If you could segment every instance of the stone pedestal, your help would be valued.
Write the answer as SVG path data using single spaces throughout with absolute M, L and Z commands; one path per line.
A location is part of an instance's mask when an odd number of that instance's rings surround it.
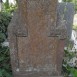
M 9 38 L 10 46 L 10 50 L 11 60 L 12 68 L 14 76 L 15 77 L 60 77 L 61 75 L 62 64 L 64 49 L 64 45 L 66 36 L 66 32 L 65 23 L 62 19 L 57 17 L 57 0 L 19 0 L 18 2 L 19 6 L 18 4 L 19 7 L 16 13 L 15 13 L 13 18 L 8 29 Z

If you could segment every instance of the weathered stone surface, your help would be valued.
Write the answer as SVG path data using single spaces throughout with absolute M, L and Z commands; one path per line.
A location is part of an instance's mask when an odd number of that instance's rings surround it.
M 67 27 L 66 25 L 67 29 L 67 33 L 69 40 L 71 38 L 72 30 L 73 22 L 74 12 L 75 8 L 74 10 L 74 4 L 72 3 L 59 3 L 58 6 L 58 12 L 62 17 L 63 15 L 64 20 L 66 20 L 66 23 Z
M 20 0 L 18 1 L 19 7 L 16 13 L 15 13 L 13 18 L 8 29 L 9 38 L 10 46 L 11 50 L 10 48 L 11 60 L 12 66 L 14 77 L 60 77 L 61 73 L 61 69 L 63 57 L 64 42 L 66 37 L 66 28 L 64 27 L 65 25 L 63 20 L 58 18 L 57 15 L 57 0 Z M 58 20 L 57 22 L 57 18 Z

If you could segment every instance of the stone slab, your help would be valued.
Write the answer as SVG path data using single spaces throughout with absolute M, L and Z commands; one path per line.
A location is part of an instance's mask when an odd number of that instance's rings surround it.
M 15 13 L 13 18 L 8 29 L 9 38 L 10 46 L 10 52 L 12 68 L 14 76 L 15 77 L 38 77 L 42 76 L 43 77 L 47 76 L 48 77 L 60 76 L 61 74 L 62 63 L 64 50 L 64 46 L 66 35 L 66 30 L 64 26 L 65 26 L 64 21 L 62 19 L 58 19 L 57 16 L 57 0 L 19 0 L 18 3 L 19 8 L 18 9 L 16 13 Z

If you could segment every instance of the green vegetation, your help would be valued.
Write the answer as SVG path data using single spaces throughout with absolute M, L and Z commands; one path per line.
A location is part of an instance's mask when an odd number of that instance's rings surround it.
M 12 13 L 17 9 L 17 4 L 13 5 L 14 4 L 9 4 L 9 0 L 5 0 L 7 1 L 4 3 L 3 2 L 3 7 L 2 11 L 9 13 L 13 14 Z
M 74 0 L 63 0 L 63 2 L 72 2 Z
M 74 52 L 70 52 L 71 48 L 69 47 L 63 51 L 65 51 L 65 57 L 63 61 L 63 71 L 64 77 L 77 77 L 77 67 L 75 66 L 73 65 L 75 64 L 71 64 L 69 63 L 71 59 L 72 60 L 75 56 L 76 58 L 76 51 Z
M 11 15 L 7 13 L 3 12 L 0 12 L 0 77 L 12 77 L 11 72 L 10 60 L 9 53 L 9 48 L 5 46 L 2 45 L 2 44 L 7 38 L 7 28 L 9 23 L 11 19 Z
M 7 38 L 8 37 L 7 32 L 7 28 L 10 22 L 14 11 L 17 7 L 17 5 L 11 5 L 13 4 L 9 5 L 8 2 L 8 0 L 5 1 L 7 2 L 3 3 L 3 8 L 0 13 L 0 77 L 12 77 L 12 74 L 10 60 L 10 56 L 9 47 L 7 46 L 3 46 L 3 41 L 4 43 Z
M 6 14 L 8 13 L 0 12 L 0 77 L 12 77 L 11 72 L 10 58 L 9 55 L 9 48 L 5 46 L 2 45 L 2 44 L 7 38 L 7 28 L 9 23 L 11 19 L 11 15 Z
M 77 25 L 74 25 L 73 28 L 75 30 L 77 30 Z
M 0 34 L 3 33 L 7 38 L 7 28 L 9 23 L 11 19 L 11 14 L 9 14 L 5 12 L 0 12 Z
M 0 77 L 12 77 L 11 67 L 10 62 L 9 52 L 9 48 L 8 47 L 4 47 L 0 46 Z
M 61 0 L 64 2 L 70 2 L 74 3 L 75 11 L 76 13 L 77 9 L 77 0 Z

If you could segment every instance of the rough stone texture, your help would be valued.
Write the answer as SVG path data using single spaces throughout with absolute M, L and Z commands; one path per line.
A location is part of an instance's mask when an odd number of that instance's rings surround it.
M 72 30 L 73 23 L 74 13 L 75 7 L 74 9 L 74 4 L 72 3 L 59 3 L 58 6 L 58 12 L 62 17 L 63 15 L 64 20 L 66 20 L 66 23 L 67 27 L 66 25 L 67 29 L 67 33 L 69 40 L 71 38 Z
M 62 19 L 61 17 L 57 17 L 57 0 L 20 0 L 18 1 L 19 7 L 16 13 L 15 13 L 13 18 L 8 29 L 9 39 L 10 45 L 10 49 L 11 61 L 14 77 L 60 77 L 61 75 L 61 69 L 63 57 L 64 44 L 66 36 L 66 32 L 65 23 Z M 58 18 L 58 22 L 57 20 Z

